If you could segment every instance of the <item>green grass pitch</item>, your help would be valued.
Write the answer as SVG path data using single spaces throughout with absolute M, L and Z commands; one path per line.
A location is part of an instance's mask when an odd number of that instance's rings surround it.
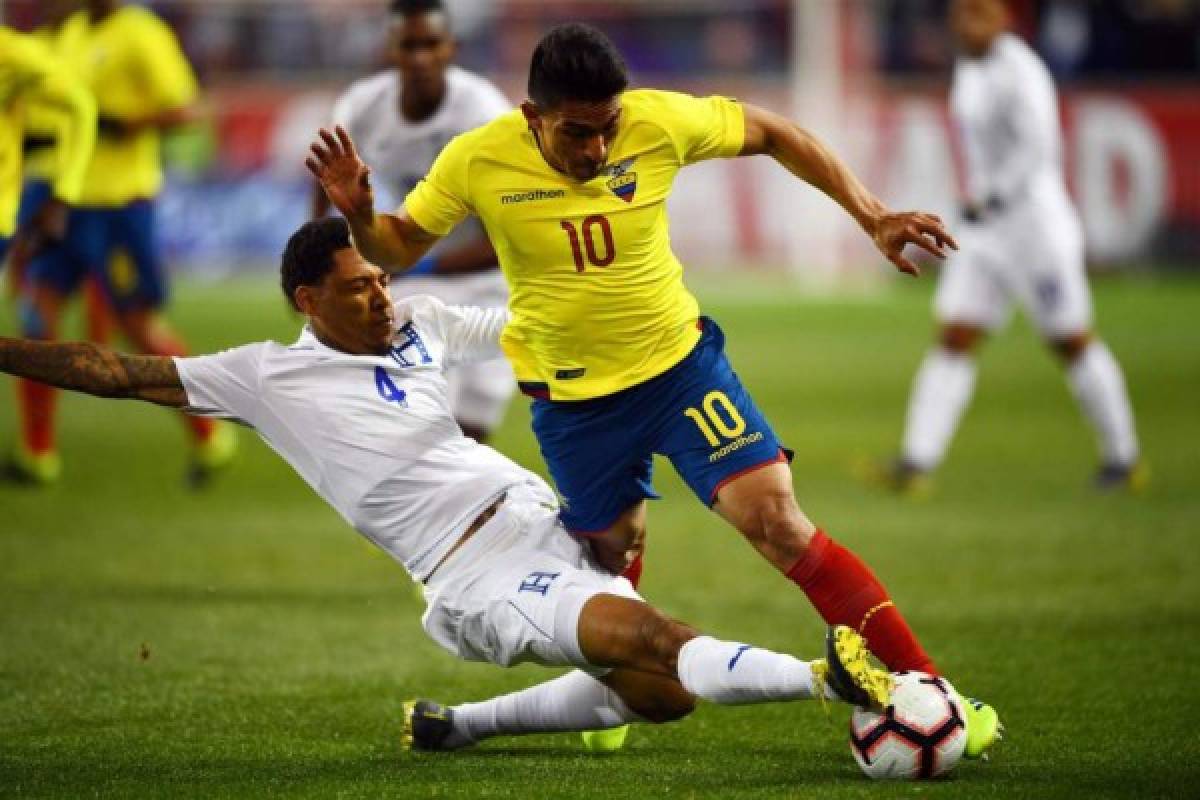
M 0 485 L 0 796 L 649 798 L 658 797 L 1195 797 L 1200 776 L 1200 339 L 1200 282 L 1099 282 L 1095 292 L 1101 328 L 1126 370 L 1154 480 L 1145 497 L 1101 496 L 1088 489 L 1095 447 L 1055 364 L 1021 323 L 988 345 L 974 402 L 930 501 L 902 501 L 858 484 L 849 468 L 856 457 L 887 455 L 898 438 L 909 382 L 930 335 L 929 281 L 906 283 L 870 300 L 817 301 L 769 287 L 701 292 L 707 311 L 723 323 L 735 367 L 796 453 L 795 484 L 806 513 L 872 563 L 952 681 L 998 706 L 1009 734 L 991 764 L 962 764 L 950 779 L 923 785 L 879 785 L 862 778 L 847 751 L 845 708 L 827 720 L 815 703 L 727 709 L 707 706 L 680 724 L 634 730 L 625 750 L 609 758 L 584 755 L 575 735 L 496 740 L 470 752 L 429 756 L 398 752 L 400 702 L 416 694 L 455 702 L 513 690 L 551 676 L 549 670 L 460 663 L 428 641 L 419 626 L 420 609 L 400 568 L 372 551 L 248 431 L 239 461 L 211 490 L 195 495 L 183 490 L 183 427 L 161 408 L 64 396 L 59 437 L 67 473 L 61 485 L 41 492 Z M 645 595 L 670 613 L 717 635 L 813 657 L 819 654 L 823 626 L 804 598 L 690 496 L 667 465 L 660 465 L 657 485 L 666 498 L 652 506 Z M 173 316 L 199 352 L 269 337 L 290 341 L 297 325 L 266 282 L 180 287 Z M 497 440 L 500 449 L 540 472 L 525 403 L 517 399 Z M 0 446 L 9 447 L 15 426 L 11 382 L 0 379 Z M 0 330 L 13 330 L 13 314 L 5 309 Z

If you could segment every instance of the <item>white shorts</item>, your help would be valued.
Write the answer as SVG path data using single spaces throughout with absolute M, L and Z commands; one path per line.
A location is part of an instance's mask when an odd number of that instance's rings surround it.
M 503 358 L 454 366 L 446 371 L 451 411 L 457 422 L 490 432 L 500 424 L 516 388 L 515 377 L 507 360 Z M 397 278 L 391 284 L 391 294 L 396 298 L 408 295 L 429 294 L 449 304 L 489 308 L 506 306 L 507 288 L 503 275 L 497 270 L 450 277 L 419 276 L 412 278 Z
M 425 588 L 427 607 L 421 624 L 434 641 L 453 654 L 468 661 L 484 661 L 506 667 L 527 661 L 549 666 L 575 666 L 597 675 L 608 670 L 588 663 L 578 641 L 578 622 L 584 604 L 595 595 L 603 593 L 641 599 L 626 579 L 601 570 L 591 559 L 585 544 L 568 533 L 558 522 L 557 498 L 545 483 L 528 483 L 509 489 L 496 514 L 439 567 Z
M 1088 331 L 1092 324 L 1092 305 L 1084 267 L 1083 237 L 1078 219 L 1068 202 L 1051 199 L 1040 202 L 1028 201 L 982 223 L 962 226 L 957 232 L 961 249 L 951 255 L 942 272 L 934 303 L 935 315 L 941 323 L 962 323 L 992 331 L 1008 323 L 1014 301 L 1021 306 L 1044 337 L 1055 338 Z

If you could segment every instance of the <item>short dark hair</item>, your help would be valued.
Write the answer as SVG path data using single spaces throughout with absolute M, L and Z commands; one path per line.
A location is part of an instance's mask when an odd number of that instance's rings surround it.
M 393 0 L 390 4 L 390 12 L 394 14 L 407 15 L 425 13 L 434 13 L 438 12 L 445 13 L 446 9 L 443 0 Z
M 558 26 L 552 29 L 540 40 L 532 56 L 527 89 L 530 99 L 540 108 L 553 109 L 566 100 L 594 102 L 607 100 L 623 92 L 628 86 L 627 65 L 610 39 L 598 29 L 584 24 L 572 23 Z
M 352 247 L 348 223 L 342 217 L 328 217 L 307 222 L 292 234 L 285 247 L 281 263 L 281 287 L 289 302 L 295 310 L 300 310 L 295 299 L 296 289 L 301 286 L 313 286 L 319 284 L 333 268 L 335 251 Z

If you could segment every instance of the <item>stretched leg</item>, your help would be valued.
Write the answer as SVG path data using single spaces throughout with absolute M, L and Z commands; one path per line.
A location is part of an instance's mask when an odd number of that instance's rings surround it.
M 971 325 L 950 323 L 942 327 L 939 344 L 927 353 L 915 377 L 910 397 L 900 459 L 896 477 L 899 483 L 914 473 L 928 472 L 939 466 L 973 393 L 976 371 L 974 350 L 984 334 L 983 330 Z
M 1130 472 L 1138 461 L 1139 451 L 1132 411 L 1120 366 L 1104 343 L 1088 332 L 1078 334 L 1051 339 L 1050 345 L 1065 364 L 1069 383 L 1086 417 L 1093 426 L 1099 442 L 1102 465 L 1098 480 L 1103 481 L 1107 470 L 1117 477 Z
M 647 504 L 644 498 L 631 506 L 617 518 L 611 526 L 602 532 L 587 535 L 594 556 L 599 564 L 609 571 L 627 578 L 633 586 L 637 589 L 642 570 L 642 557 L 645 547 Z
M 427 700 L 410 707 L 406 722 L 410 743 L 419 749 L 455 749 L 494 736 L 605 728 L 639 721 L 660 723 L 679 719 L 694 710 L 694 697 L 725 705 L 786 701 L 819 697 L 885 704 L 891 686 L 887 675 L 868 666 L 861 638 L 846 629 L 840 650 L 829 651 L 838 668 L 830 670 L 825 659 L 809 662 L 749 645 L 702 636 L 689 626 L 670 619 L 640 600 L 608 594 L 596 594 L 586 602 L 578 620 L 579 647 L 587 660 L 598 666 L 613 666 L 612 672 L 596 679 L 579 670 L 530 688 L 482 702 L 465 704 L 443 711 Z M 436 738 L 421 728 L 437 730 Z
M 646 709 L 656 700 L 660 709 L 671 699 L 676 699 L 682 690 L 678 683 L 662 677 L 617 670 L 600 680 L 580 670 L 575 670 L 552 680 L 515 692 L 475 703 L 465 703 L 453 707 L 453 731 L 443 743 L 443 749 L 455 749 L 493 736 L 575 731 L 600 731 L 650 719 L 635 712 L 622 698 L 622 692 L 642 698 Z M 692 698 L 686 697 L 679 705 L 680 715 L 690 708 Z M 646 683 L 658 687 L 658 692 L 644 691 Z M 663 722 L 669 710 L 660 712 Z M 613 690 L 612 685 L 620 686 L 621 691 Z
M 754 548 L 804 591 L 813 605 L 829 625 L 845 624 L 865 636 L 872 650 L 891 671 L 914 670 L 937 674 L 937 670 L 875 574 L 855 555 L 816 528 L 799 509 L 793 493 L 790 468 L 778 462 L 740 476 L 720 489 L 714 509 L 740 531 Z
M 113 325 L 112 313 L 110 308 L 108 299 L 102 287 L 93 279 L 88 279 L 84 285 L 84 296 L 87 339 L 98 344 L 108 344 L 111 340 Z

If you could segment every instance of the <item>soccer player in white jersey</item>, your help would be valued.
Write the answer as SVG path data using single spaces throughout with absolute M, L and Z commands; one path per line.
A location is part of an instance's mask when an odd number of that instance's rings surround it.
M 1065 184 L 1062 162 L 1062 139 L 1056 90 L 1048 70 L 1029 46 L 1009 30 L 1009 13 L 1004 0 L 954 0 L 950 23 L 962 53 L 954 72 L 949 106 L 964 147 L 967 197 L 959 235 L 960 250 L 949 257 L 934 300 L 941 340 L 927 354 L 914 380 L 902 448 L 888 478 L 897 489 L 912 490 L 926 486 L 928 473 L 939 465 L 972 394 L 976 374 L 975 349 L 986 334 L 1005 325 L 1014 301 L 1026 311 L 1051 349 L 1061 357 L 1076 398 L 1098 435 L 1102 459 L 1095 481 L 1098 488 L 1138 487 L 1143 479 L 1131 408 L 1120 367 L 1106 345 L 1094 336 L 1091 301 L 1085 273 L 1082 229 Z
M 710 638 L 646 605 L 627 581 L 597 567 L 586 541 L 568 534 L 559 521 L 555 494 L 540 478 L 463 434 L 449 412 L 445 366 L 496 353 L 506 310 L 447 306 L 432 296 L 390 299 L 387 273 L 368 263 L 352 248 L 344 219 L 307 222 L 288 242 L 281 269 L 284 294 L 309 322 L 291 347 L 265 341 L 198 358 L 119 354 L 92 343 L 54 343 L 0 337 L 0 371 L 99 396 L 131 398 L 239 421 L 250 426 L 358 531 L 391 555 L 427 587 L 423 627 L 438 644 L 461 658 L 505 666 L 528 662 L 577 669 L 548 682 L 490 700 L 447 708 L 427 700 L 406 704 L 404 743 L 413 748 L 448 751 L 497 735 L 611 728 L 634 721 L 668 722 L 690 713 L 697 697 L 725 705 L 817 698 L 882 708 L 890 700 L 891 676 L 869 664 L 864 639 L 844 625 L 831 630 L 824 658 L 809 662 L 748 645 Z
M 418 184 L 448 141 L 510 110 L 511 105 L 498 88 L 485 78 L 452 64 L 456 48 L 447 13 L 441 0 L 393 0 L 388 35 L 389 68 L 352 84 L 335 102 L 332 121 L 349 131 L 373 169 L 374 183 L 398 203 Z M 481 224 L 473 219 L 440 242 L 393 286 L 393 295 L 431 294 L 449 303 L 502 308 L 507 302 L 507 288 L 493 249 Z M 502 419 L 516 386 L 511 368 L 504 357 L 452 368 L 448 373 L 453 413 L 466 434 L 484 443 Z M 319 184 L 314 184 L 313 217 L 325 216 L 331 205 Z

